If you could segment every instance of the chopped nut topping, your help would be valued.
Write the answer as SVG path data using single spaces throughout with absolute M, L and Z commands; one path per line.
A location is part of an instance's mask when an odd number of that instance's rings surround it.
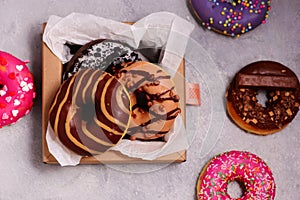
M 252 106 L 247 104 L 247 105 L 244 106 L 244 111 L 248 111 L 253 109 Z
M 240 105 L 239 108 L 239 110 L 242 110 L 243 106 L 244 105 Z
M 282 73 L 285 73 L 287 71 L 285 70 L 281 70 Z
M 280 113 L 280 109 L 278 109 L 274 112 L 278 115 L 280 115 L 281 111 Z
M 245 96 L 244 99 L 246 102 L 250 101 L 250 97 L 249 96 Z
M 277 95 L 273 97 L 273 101 L 275 101 L 279 98 L 278 97 Z
M 262 108 L 263 107 L 262 104 L 261 104 L 257 102 L 255 105 L 256 106 L 259 108 Z
M 292 115 L 292 111 L 290 109 L 290 108 L 286 110 L 287 113 L 290 117 Z
M 283 90 L 277 89 L 271 91 L 267 89 L 267 101 L 265 104 L 261 104 L 258 99 L 258 91 L 255 89 L 249 89 L 244 87 L 233 90 L 233 93 L 237 93 L 234 95 L 228 93 L 229 96 L 233 95 L 231 99 L 233 102 L 234 108 L 243 121 L 248 124 L 251 124 L 252 126 L 264 129 L 275 128 L 286 125 L 291 119 L 300 106 L 300 102 L 297 95 L 298 95 L 297 91 L 291 90 Z

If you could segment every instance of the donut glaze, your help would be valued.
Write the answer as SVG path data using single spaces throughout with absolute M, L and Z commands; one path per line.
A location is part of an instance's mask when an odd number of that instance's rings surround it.
M 236 151 L 229 151 L 221 154 L 213 158 L 206 166 L 202 171 L 198 180 L 197 187 L 197 196 L 199 200 L 216 200 L 220 199 L 225 200 L 229 200 L 233 199 L 228 195 L 227 191 L 227 187 L 229 183 L 234 181 L 238 181 L 244 185 L 245 189 L 244 193 L 240 200 L 261 199 L 267 200 L 268 199 L 272 200 L 275 196 L 275 182 L 271 170 L 263 160 L 257 156 L 253 154 L 248 152 Z
M 271 8 L 270 6 L 271 0 L 189 0 L 189 6 L 193 13 L 203 26 L 213 30 L 219 33 L 230 36 L 239 36 L 242 34 L 254 29 L 261 24 L 265 23 L 268 17 L 268 13 Z
M 299 81 L 296 75 L 289 68 L 279 63 L 271 61 L 259 61 L 248 65 L 241 69 L 235 76 L 231 83 L 227 92 L 227 111 L 232 120 L 243 129 L 252 133 L 263 135 L 274 133 L 281 130 L 289 124 L 294 118 L 299 110 L 300 98 L 300 92 Z M 266 90 L 268 100 L 265 107 L 259 102 L 256 97 L 260 89 L 261 90 Z
M 88 69 L 81 69 L 70 78 L 65 81 L 61 86 L 53 100 L 49 115 L 50 123 L 54 131 L 58 136 L 61 142 L 68 148 L 78 154 L 84 156 L 88 156 L 100 154 L 106 151 L 117 144 L 122 139 L 126 132 L 129 125 L 130 115 L 130 102 L 129 97 L 123 86 L 116 78 L 107 73 L 100 70 Z
M 26 63 L 11 55 L 5 52 L 0 51 L 0 127 L 15 123 L 25 115 L 29 113 L 32 107 L 33 103 L 33 99 L 35 98 L 36 94 L 34 90 L 34 81 L 33 76 L 30 72 L 26 65 Z

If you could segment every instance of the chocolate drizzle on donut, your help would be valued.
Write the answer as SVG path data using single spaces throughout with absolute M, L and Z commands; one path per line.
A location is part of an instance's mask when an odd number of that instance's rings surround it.
M 179 98 L 176 94 L 174 85 L 171 84 L 170 79 L 171 77 L 158 67 L 152 64 L 144 62 L 138 63 L 129 66 L 129 67 L 119 71 L 116 76 L 120 77 L 120 81 L 124 84 L 131 97 L 132 104 L 132 120 L 133 122 L 128 130 L 128 134 L 133 136 L 140 135 L 145 135 L 137 137 L 137 138 L 142 140 L 152 138 L 156 140 L 163 137 L 166 133 L 168 133 L 175 119 L 181 111 L 178 106 Z M 169 124 L 166 126 L 163 124 Z
M 265 130 L 280 129 L 292 121 L 299 109 L 300 99 L 300 93 L 299 82 L 296 75 L 288 68 L 278 63 L 269 61 L 262 61 L 253 63 L 240 70 L 235 77 L 230 86 L 227 93 L 227 99 L 233 106 L 235 111 L 244 122 L 254 127 Z M 268 100 L 265 107 L 260 103 L 258 101 L 256 97 L 258 93 L 258 91 L 263 89 L 266 90 Z
M 139 112 L 148 112 L 155 117 L 148 121 L 140 125 L 142 127 L 149 125 L 151 123 L 155 122 L 159 120 L 171 120 L 177 117 L 177 116 L 180 112 L 180 108 L 176 108 L 168 112 L 161 115 L 150 109 L 153 104 L 153 101 L 161 102 L 166 101 L 170 101 L 177 102 L 179 101 L 179 97 L 178 95 L 170 96 L 166 98 L 161 97 L 168 93 L 172 94 L 172 90 L 174 90 L 174 87 L 159 94 L 151 94 L 142 89 L 144 87 L 140 87 L 139 89 L 134 92 L 136 97 L 136 102 L 137 102 L 132 108 L 133 111 L 139 108 Z M 162 105 L 159 107 L 160 111 L 163 111 L 164 107 Z M 133 113 L 133 118 L 137 117 Z M 166 133 L 164 132 L 158 132 L 161 133 Z
M 161 101 L 171 100 L 178 103 L 179 99 L 178 95 L 172 96 L 165 98 L 160 97 L 164 95 L 167 93 L 172 93 L 172 90 L 174 90 L 174 86 L 170 89 L 165 91 L 165 92 L 158 94 L 150 94 L 143 90 L 143 87 L 140 87 L 139 89 L 134 92 L 136 96 L 137 102 L 138 103 L 134 105 L 132 109 L 134 110 L 138 108 L 140 108 L 144 110 L 145 111 L 149 112 L 149 109 L 152 105 L 152 101 L 156 101 L 163 102 Z M 154 82 L 153 85 L 156 85 Z

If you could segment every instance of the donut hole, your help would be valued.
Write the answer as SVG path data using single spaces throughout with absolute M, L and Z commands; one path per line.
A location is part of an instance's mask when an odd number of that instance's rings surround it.
M 259 103 L 264 107 L 266 108 L 267 106 L 268 101 L 268 97 L 267 94 L 268 96 L 268 91 L 266 90 L 258 90 L 257 93 L 256 98 L 258 102 Z
M 136 98 L 137 106 L 147 112 L 149 111 L 149 108 L 151 103 L 149 95 L 147 95 L 147 93 L 143 91 L 136 90 L 135 92 L 136 96 Z
M 242 181 L 238 180 L 233 180 L 235 181 L 230 182 L 227 187 L 227 194 L 231 197 L 229 198 L 237 199 L 241 198 L 244 194 L 246 192 L 246 188 L 244 183 Z
M 0 83 L 0 89 L 1 91 L 4 87 L 4 84 Z

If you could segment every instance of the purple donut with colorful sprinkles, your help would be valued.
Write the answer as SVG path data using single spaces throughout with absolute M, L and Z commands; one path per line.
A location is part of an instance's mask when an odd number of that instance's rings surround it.
M 235 36 L 239 37 L 241 34 L 246 33 L 260 25 L 265 23 L 269 12 L 271 8 L 271 0 L 188 0 L 190 9 L 203 26 L 222 34 L 235 37 Z

